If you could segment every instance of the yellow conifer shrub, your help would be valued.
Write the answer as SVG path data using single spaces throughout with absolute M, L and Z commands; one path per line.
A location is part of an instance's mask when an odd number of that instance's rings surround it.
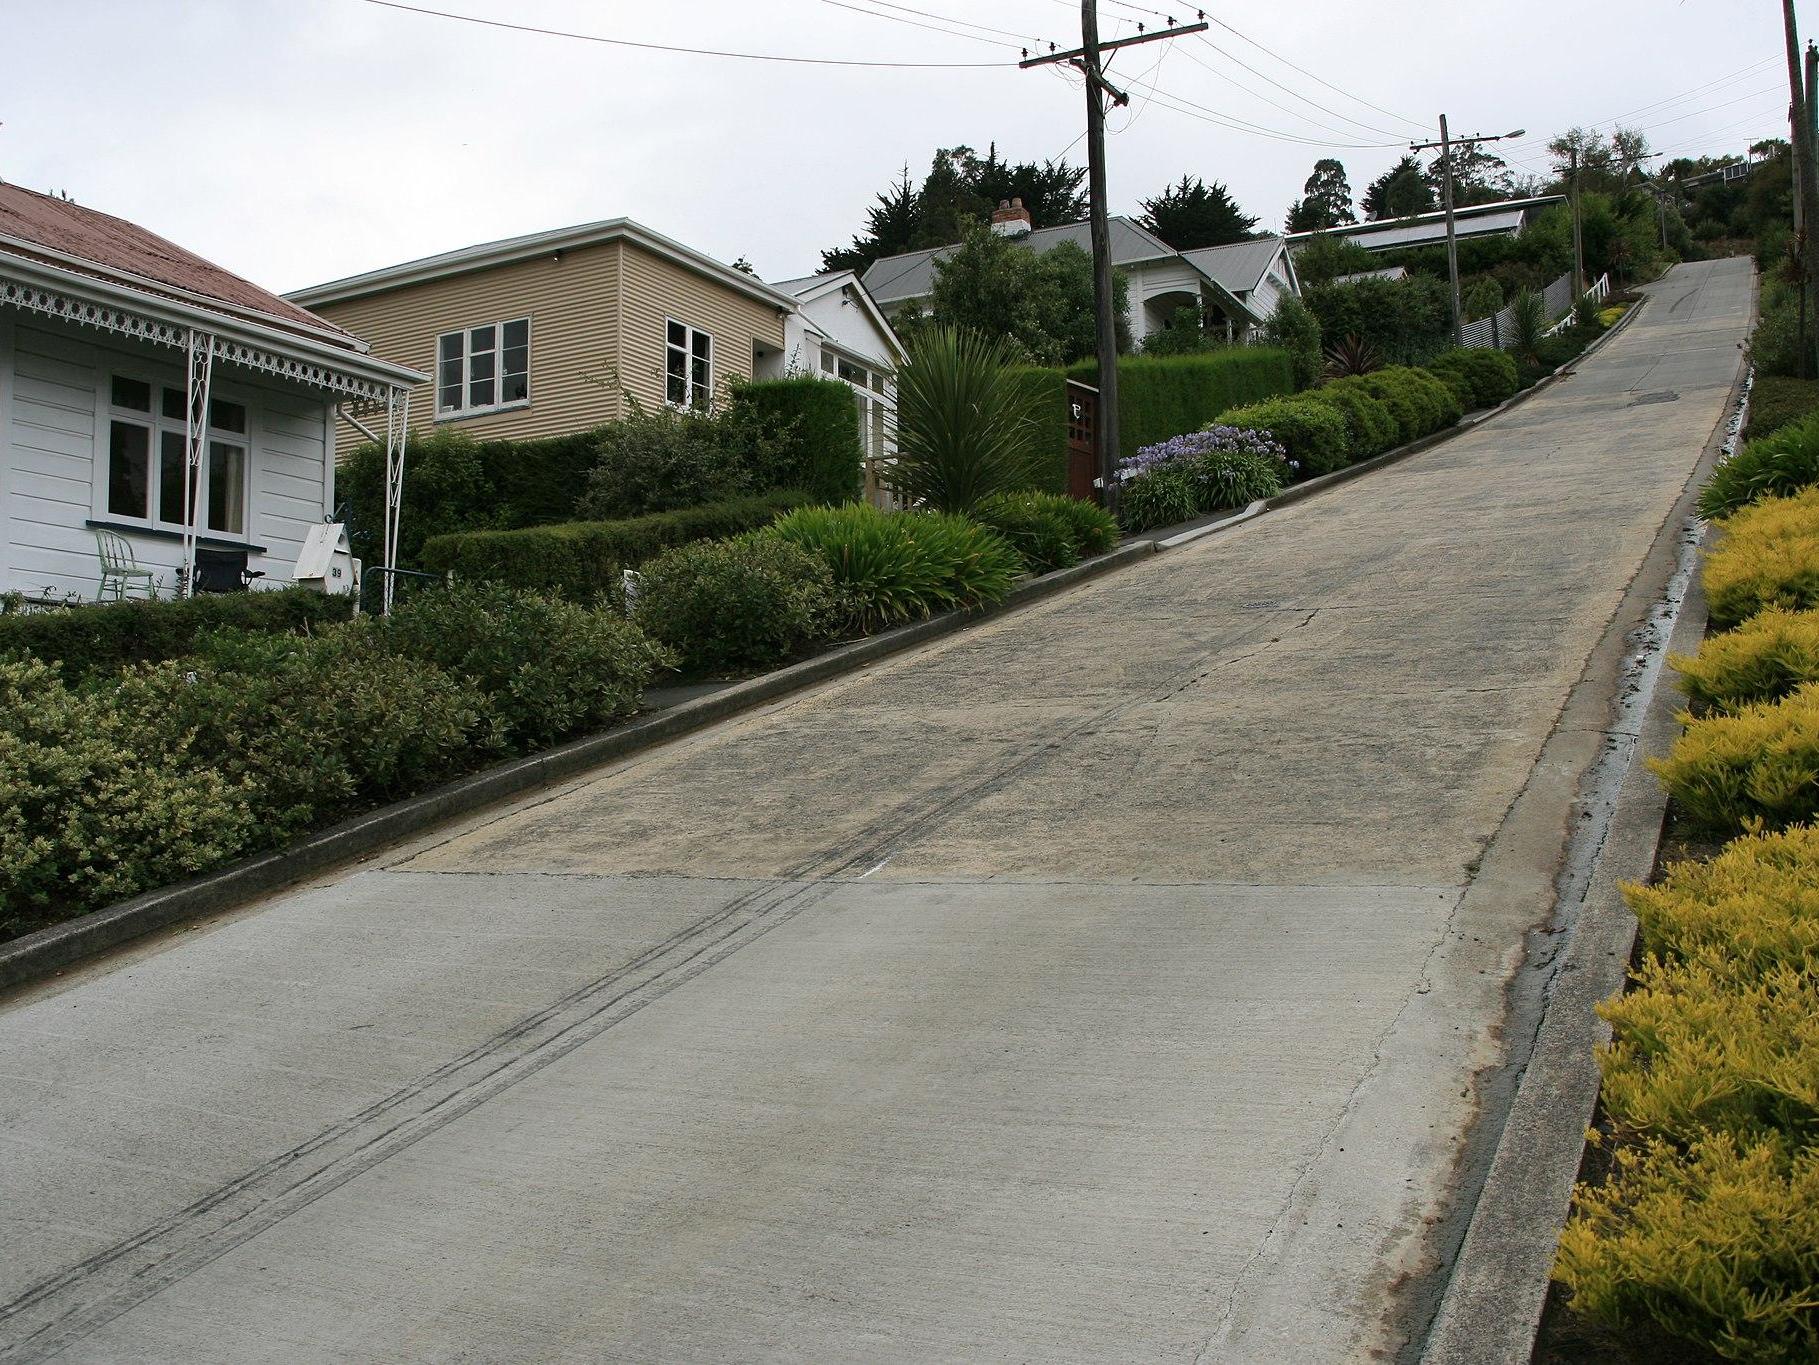
M 1683 690 L 1695 711 L 1734 711 L 1744 704 L 1781 698 L 1806 682 L 1819 681 L 1819 611 L 1792 611 L 1779 607 L 1768 607 L 1748 619 L 1734 630 L 1708 637 L 1694 656 L 1670 656 L 1670 665 L 1679 673 Z
M 1819 607 L 1819 486 L 1788 497 L 1769 497 L 1741 509 L 1721 522 L 1722 539 L 1707 552 L 1703 578 L 1712 623 L 1721 628 L 1733 627 L 1769 606 L 1800 610 Z

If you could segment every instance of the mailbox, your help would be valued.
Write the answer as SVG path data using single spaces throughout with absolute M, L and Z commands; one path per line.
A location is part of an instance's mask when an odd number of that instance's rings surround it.
M 355 594 L 359 589 L 360 562 L 353 558 L 345 525 L 340 523 L 319 523 L 310 526 L 295 568 L 294 580 L 297 585 L 328 594 Z

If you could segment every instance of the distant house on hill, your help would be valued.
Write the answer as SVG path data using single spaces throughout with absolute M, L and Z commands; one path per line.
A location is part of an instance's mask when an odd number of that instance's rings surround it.
M 1266 322 L 1280 295 L 1299 291 L 1280 238 L 1267 238 L 1181 253 L 1128 217 L 1115 216 L 1108 220 L 1112 262 L 1129 280 L 1127 324 L 1134 343 L 1165 327 L 1182 307 L 1201 307 L 1211 326 L 1237 338 Z M 890 317 L 912 302 L 923 303 L 933 295 L 936 265 L 958 248 L 956 244 L 880 258 L 864 272 L 864 285 Z M 1040 253 L 1068 241 L 1090 252 L 1089 223 L 1081 222 L 1038 229 L 1020 203 L 1006 203 L 994 212 L 992 228 Z
M 199 587 L 239 588 L 252 574 L 269 584 L 290 583 L 310 532 L 332 513 L 334 433 L 338 406 L 385 408 L 425 376 L 379 358 L 357 336 L 131 222 L 61 198 L 0 183 L 0 588 L 34 596 L 95 598 L 103 587 L 134 594 L 174 592 L 195 548 Z M 103 547 L 115 565 L 133 572 L 103 574 Z
M 1442 244 L 1446 241 L 1446 224 L 1443 210 L 1397 219 L 1373 220 L 1324 230 L 1293 233 L 1286 238 L 1292 252 L 1317 236 L 1345 241 L 1374 252 Z M 1463 239 L 1499 235 L 1519 236 L 1539 214 L 1555 204 L 1567 202 L 1565 195 L 1549 195 L 1456 208 L 1454 216 L 1456 237 Z

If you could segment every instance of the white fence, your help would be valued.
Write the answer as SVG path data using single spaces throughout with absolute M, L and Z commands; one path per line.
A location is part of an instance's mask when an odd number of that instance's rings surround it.
M 1514 304 L 1505 307 L 1490 317 L 1466 324 L 1462 330 L 1462 343 L 1468 347 L 1493 347 L 1508 349 L 1516 343 Z M 1544 334 L 1550 335 L 1568 325 L 1574 304 L 1572 275 L 1568 273 L 1551 282 L 1542 293 L 1544 307 L 1551 324 Z M 1586 295 L 1600 302 L 1610 291 L 1608 276 L 1601 276 Z

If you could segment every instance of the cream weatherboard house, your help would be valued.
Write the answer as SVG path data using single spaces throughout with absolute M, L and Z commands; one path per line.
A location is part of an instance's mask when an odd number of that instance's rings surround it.
M 709 404 L 730 382 L 810 372 L 851 386 L 871 457 L 883 458 L 893 422 L 894 370 L 901 353 L 888 325 L 855 276 L 818 276 L 776 287 L 624 217 L 468 247 L 300 290 L 288 297 L 370 340 L 377 354 L 433 376 L 413 395 L 410 422 L 414 432 L 452 426 L 482 438 L 520 439 L 572 432 L 626 415 L 629 405 L 690 407 Z M 360 438 L 343 433 L 343 453 Z
M 404 394 L 422 374 L 375 358 L 356 336 L 134 224 L 59 197 L 0 183 L 0 589 L 38 600 L 94 599 L 103 588 L 102 549 L 127 573 L 106 576 L 107 587 L 170 595 L 195 559 L 198 587 L 290 583 L 305 545 L 332 510 L 334 437 L 338 408 L 400 414 Z

